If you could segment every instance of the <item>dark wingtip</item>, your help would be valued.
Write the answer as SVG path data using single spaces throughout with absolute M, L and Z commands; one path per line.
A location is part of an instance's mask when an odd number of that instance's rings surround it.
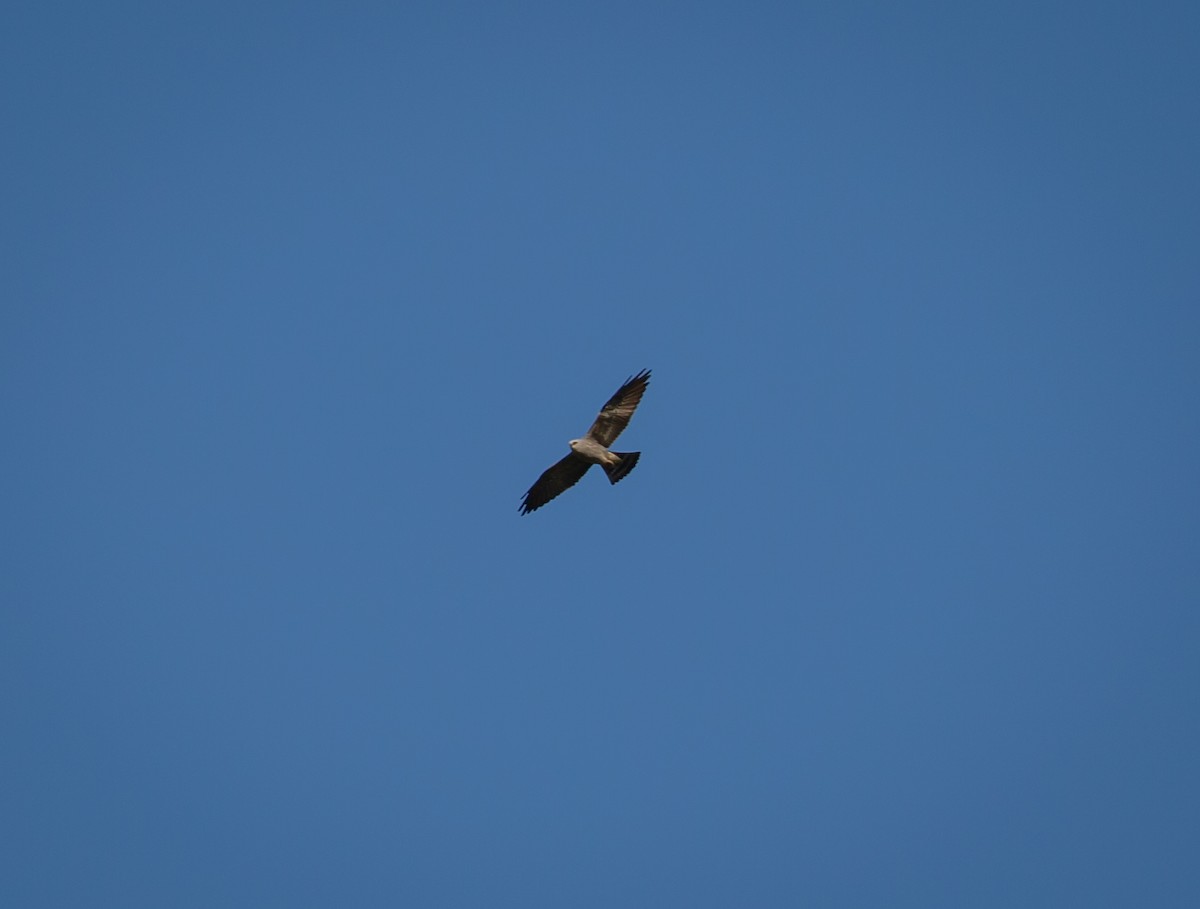
M 648 387 L 651 374 L 651 369 L 641 369 L 638 373 L 628 377 L 622 385 L 617 394 L 636 384 L 641 384 L 643 388 Z

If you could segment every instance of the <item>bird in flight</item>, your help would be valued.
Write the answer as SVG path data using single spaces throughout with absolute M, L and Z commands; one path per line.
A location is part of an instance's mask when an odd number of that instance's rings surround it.
M 616 484 L 635 467 L 641 452 L 612 452 L 609 448 L 628 424 L 649 383 L 650 370 L 643 370 L 627 380 L 604 405 L 591 427 L 583 438 L 569 440 L 570 453 L 546 470 L 524 495 L 519 510 L 523 516 L 541 507 L 578 482 L 593 464 L 599 464 L 604 470 L 611 484 Z

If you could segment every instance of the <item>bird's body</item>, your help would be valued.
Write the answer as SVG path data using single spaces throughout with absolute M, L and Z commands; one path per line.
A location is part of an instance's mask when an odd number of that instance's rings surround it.
M 522 515 L 534 511 L 577 483 L 593 464 L 599 464 L 605 472 L 611 484 L 616 484 L 636 466 L 641 452 L 613 452 L 609 448 L 627 425 L 648 385 L 650 370 L 644 370 L 626 381 L 603 407 L 587 434 L 583 438 L 569 440 L 571 453 L 545 471 L 523 497 L 520 509 Z
M 587 438 L 570 440 L 568 444 L 572 451 L 577 455 L 592 463 L 604 465 L 614 465 L 619 462 L 619 456 L 615 454 L 594 440 Z

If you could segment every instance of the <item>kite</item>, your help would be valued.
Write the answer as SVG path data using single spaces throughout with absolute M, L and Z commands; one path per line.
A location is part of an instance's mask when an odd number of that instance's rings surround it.
M 570 453 L 545 471 L 523 496 L 519 510 L 523 516 L 541 507 L 578 482 L 593 464 L 600 464 L 612 485 L 625 477 L 637 464 L 641 452 L 612 452 L 609 448 L 628 424 L 649 383 L 650 370 L 643 370 L 628 379 L 605 404 L 584 438 L 569 440 Z

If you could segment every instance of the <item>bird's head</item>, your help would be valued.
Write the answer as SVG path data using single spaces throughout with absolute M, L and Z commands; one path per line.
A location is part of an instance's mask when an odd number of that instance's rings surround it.
M 582 440 L 578 439 L 571 439 L 568 444 L 572 451 L 578 451 L 578 448 Z

